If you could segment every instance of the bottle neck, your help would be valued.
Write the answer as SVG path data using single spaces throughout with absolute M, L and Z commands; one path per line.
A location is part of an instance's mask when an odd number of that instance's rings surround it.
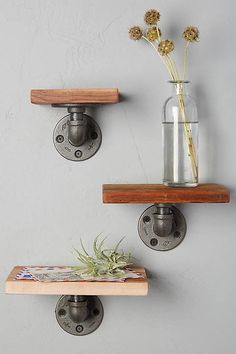
M 189 93 L 188 94 L 188 89 L 189 81 L 170 81 L 170 82 L 172 86 L 172 96 L 184 94 L 184 95 L 188 95 Z

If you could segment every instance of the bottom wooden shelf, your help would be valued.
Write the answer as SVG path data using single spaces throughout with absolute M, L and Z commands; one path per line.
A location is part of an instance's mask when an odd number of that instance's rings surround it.
M 5 283 L 5 292 L 8 294 L 16 294 L 55 295 L 94 295 L 125 296 L 145 296 L 148 292 L 148 283 L 146 273 L 144 268 L 132 268 L 136 271 L 143 274 L 144 278 L 134 279 L 128 279 L 124 282 L 89 282 L 85 281 L 81 282 L 77 281 L 69 282 L 43 282 L 31 280 L 21 280 L 15 279 L 17 274 L 22 271 L 25 266 L 15 266 L 9 275 Z

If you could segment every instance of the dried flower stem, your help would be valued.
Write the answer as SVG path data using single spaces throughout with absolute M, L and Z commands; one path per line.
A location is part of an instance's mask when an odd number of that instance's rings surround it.
M 198 169 L 196 155 L 195 147 L 193 141 L 192 135 L 190 127 L 190 123 L 188 121 L 185 108 L 184 96 L 183 87 L 180 86 L 179 81 L 180 80 L 174 80 L 178 83 L 176 83 L 176 87 L 178 103 L 180 111 L 184 125 L 183 124 L 184 129 L 184 133 L 188 151 L 188 156 L 190 157 L 191 167 L 192 176 L 193 182 L 197 182 L 198 178 Z M 179 93 L 177 92 L 180 91 Z
M 186 71 L 187 57 L 187 50 L 190 43 L 188 40 L 185 45 L 184 52 L 184 61 L 183 72 L 183 76 L 182 74 L 183 79 L 182 79 L 184 82 L 185 78 Z
M 173 80 L 175 80 L 175 77 L 173 72 L 170 66 L 164 59 L 165 58 L 160 55 L 156 46 L 144 36 L 141 37 L 148 42 L 154 49 L 157 53 L 163 62 L 167 69 L 169 73 Z
M 167 55 L 166 58 L 167 62 L 168 61 L 171 68 L 174 76 L 174 80 L 177 81 L 179 81 L 179 77 L 178 70 L 176 64 L 173 59 L 172 59 L 170 55 Z
M 188 154 L 190 158 L 191 164 L 191 170 L 192 174 L 193 182 L 197 182 L 198 176 L 198 169 L 196 155 L 195 147 L 194 145 L 190 127 L 190 123 L 187 120 L 185 108 L 185 104 L 184 99 L 183 92 L 179 93 L 181 94 L 177 94 L 179 106 L 183 122 L 184 122 L 184 130 L 186 142 L 188 150 Z

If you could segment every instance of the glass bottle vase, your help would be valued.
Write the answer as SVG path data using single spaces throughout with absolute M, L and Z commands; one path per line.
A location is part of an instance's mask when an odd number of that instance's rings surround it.
M 194 187 L 198 185 L 198 116 L 195 102 L 191 96 L 189 96 L 187 89 L 188 81 L 171 81 L 172 89 L 172 96 L 168 98 L 164 105 L 162 126 L 163 138 L 164 175 L 163 184 L 172 187 Z

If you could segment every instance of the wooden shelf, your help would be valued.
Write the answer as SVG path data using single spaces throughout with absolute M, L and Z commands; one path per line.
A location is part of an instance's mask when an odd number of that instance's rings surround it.
M 35 89 L 31 90 L 31 103 L 36 104 L 97 104 L 108 104 L 115 103 L 119 102 L 119 92 L 117 88 L 111 88 L 105 89 L 99 88 L 97 89 Z
M 144 268 L 133 268 L 137 271 L 143 274 L 145 278 L 135 279 L 129 279 L 124 282 L 119 283 L 117 282 L 69 282 L 43 282 L 31 280 L 15 280 L 16 275 L 25 267 L 23 266 L 15 266 L 7 278 L 5 285 L 5 292 L 8 294 L 24 294 L 47 295 L 99 295 L 132 296 L 143 296 L 148 294 L 148 283 L 146 273 Z
M 227 188 L 218 184 L 201 184 L 196 187 L 190 188 L 178 188 L 168 187 L 161 184 L 105 184 L 103 187 L 103 203 L 142 203 L 146 204 L 161 203 L 168 203 L 172 204 L 179 203 L 228 203 L 230 199 L 230 194 Z

